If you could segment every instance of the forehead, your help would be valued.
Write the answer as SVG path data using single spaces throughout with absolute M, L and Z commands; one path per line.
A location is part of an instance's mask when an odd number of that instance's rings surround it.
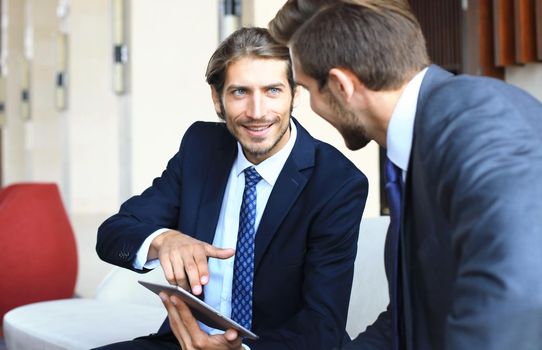
M 273 58 L 265 58 L 249 56 L 244 56 L 230 63 L 227 68 L 226 73 L 225 85 L 263 84 L 278 83 L 278 82 L 288 84 L 287 73 L 287 61 Z

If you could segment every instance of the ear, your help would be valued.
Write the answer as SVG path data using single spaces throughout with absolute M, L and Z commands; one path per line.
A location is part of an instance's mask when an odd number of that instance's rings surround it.
M 211 86 L 211 90 L 212 98 L 216 113 L 219 115 L 221 115 L 221 110 L 220 97 L 218 94 L 218 93 L 214 87 L 215 86 Z
M 356 82 L 356 78 L 354 74 L 350 71 L 346 69 L 342 68 L 331 68 L 328 74 L 328 85 L 330 90 L 336 97 L 341 99 L 345 102 L 349 102 L 353 96 L 355 92 Z

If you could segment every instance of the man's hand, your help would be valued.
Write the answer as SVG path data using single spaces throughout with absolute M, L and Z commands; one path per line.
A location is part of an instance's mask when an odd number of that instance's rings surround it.
M 169 283 L 173 285 L 177 285 L 187 290 L 191 289 L 194 295 L 200 295 L 202 292 L 202 286 L 208 283 L 209 277 L 207 258 L 210 257 L 226 259 L 234 255 L 235 249 L 224 249 L 218 248 L 204 242 L 197 240 L 178 231 L 170 230 L 157 236 L 151 243 L 148 256 L 148 260 L 159 258 L 162 267 L 166 278 Z
M 168 297 L 163 291 L 160 296 L 167 310 L 171 329 L 179 342 L 183 350 L 242 350 L 241 339 L 236 331 L 232 329 L 227 330 L 224 334 L 214 335 L 209 335 L 201 330 L 198 323 L 185 303 L 175 296 Z

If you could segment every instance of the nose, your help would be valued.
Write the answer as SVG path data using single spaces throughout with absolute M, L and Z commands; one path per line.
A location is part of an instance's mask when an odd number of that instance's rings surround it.
M 264 117 L 266 113 L 266 107 L 265 98 L 262 94 L 257 92 L 252 95 L 247 110 L 247 115 L 252 118 L 258 119 Z

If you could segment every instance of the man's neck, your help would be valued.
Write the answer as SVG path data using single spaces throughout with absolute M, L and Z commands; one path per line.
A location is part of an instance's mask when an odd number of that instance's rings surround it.
M 399 89 L 382 91 L 371 91 L 368 100 L 368 110 L 372 117 L 371 119 L 375 122 L 375 132 L 373 136 L 374 141 L 378 143 L 382 147 L 386 148 L 386 138 L 388 126 L 398 101 L 407 85 L 408 82 L 402 85 Z

